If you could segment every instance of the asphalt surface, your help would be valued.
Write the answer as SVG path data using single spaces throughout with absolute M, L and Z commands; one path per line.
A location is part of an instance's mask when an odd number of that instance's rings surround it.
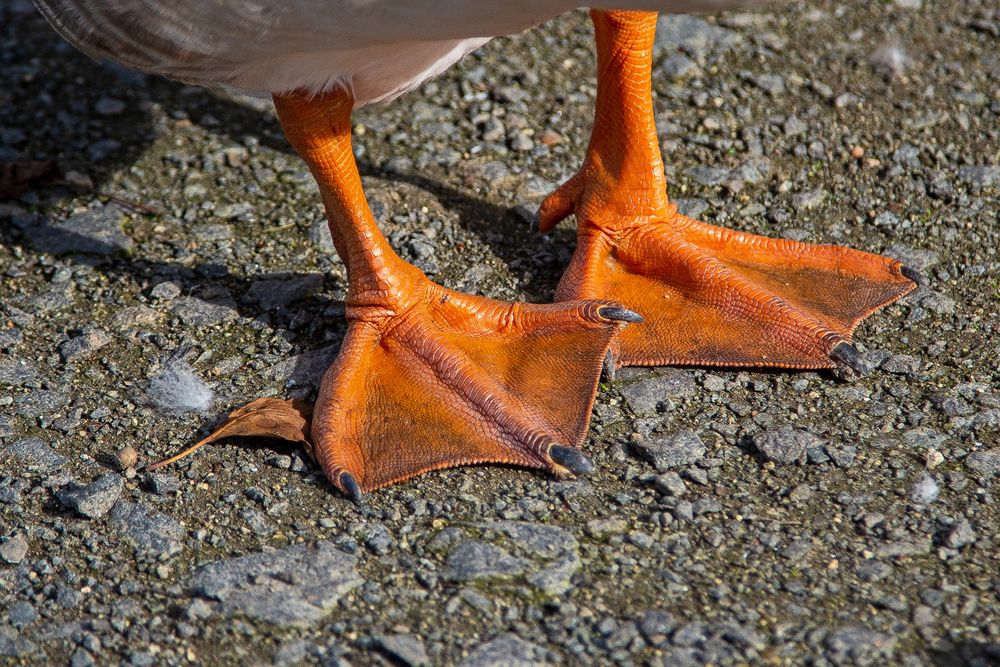
M 200 90 L 94 63 L 66 46 L 24 0 L 0 4 L 0 163 L 51 159 L 64 175 L 0 202 L 0 657 L 4 664 L 642 664 L 989 665 L 1000 660 L 1000 351 L 997 338 L 1000 261 L 1000 13 L 994 1 L 815 2 L 712 17 L 662 19 L 655 70 L 656 109 L 673 199 L 704 220 L 758 233 L 853 246 L 898 257 L 927 276 L 923 288 L 865 322 L 856 337 L 871 372 L 855 379 L 828 373 L 679 368 L 627 370 L 601 388 L 586 449 L 597 469 L 586 481 L 560 482 L 538 472 L 495 466 L 441 471 L 370 495 L 361 508 L 341 497 L 301 453 L 279 446 L 214 445 L 155 475 L 140 470 L 205 435 L 229 410 L 262 395 L 308 397 L 343 336 L 344 271 L 329 244 L 315 185 L 282 136 L 269 102 Z M 540 237 L 529 226 L 533 206 L 579 165 L 587 140 L 595 91 L 591 28 L 580 11 L 513 38 L 498 39 L 405 99 L 356 113 L 356 152 L 373 208 L 393 246 L 444 286 L 503 299 L 549 300 L 575 243 L 571 221 Z M 188 387 L 185 412 L 155 387 L 165 368 Z

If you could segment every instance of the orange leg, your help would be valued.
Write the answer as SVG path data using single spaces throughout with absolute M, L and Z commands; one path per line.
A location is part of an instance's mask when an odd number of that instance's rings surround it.
M 346 306 L 349 328 L 339 356 L 325 374 L 313 414 L 308 447 L 332 483 L 351 496 L 439 468 L 486 462 L 498 462 L 547 469 L 558 475 L 587 473 L 591 465 L 578 449 L 584 438 L 603 360 L 613 337 L 636 315 L 608 301 L 576 301 L 551 305 L 507 303 L 462 294 L 431 283 L 419 270 L 403 261 L 391 248 L 376 225 L 366 201 L 351 150 L 350 123 L 353 98 L 339 90 L 317 97 L 295 94 L 274 97 L 278 114 L 288 139 L 309 166 L 320 187 L 335 245 L 347 269 L 349 284 Z M 286 409 L 282 420 L 302 420 Z
M 860 370 L 860 360 L 850 338 L 859 321 L 914 289 L 917 274 L 895 260 L 843 247 L 807 244 L 752 235 L 709 225 L 681 215 L 669 201 L 654 121 L 650 79 L 656 16 L 653 12 L 592 11 L 598 49 L 598 89 L 595 122 L 582 169 L 543 202 L 538 217 L 543 233 L 574 212 L 578 223 L 578 246 L 557 290 L 557 299 L 610 298 L 643 315 L 645 322 L 625 329 L 610 349 L 615 365 L 689 364 L 802 368 L 830 368 L 841 362 Z

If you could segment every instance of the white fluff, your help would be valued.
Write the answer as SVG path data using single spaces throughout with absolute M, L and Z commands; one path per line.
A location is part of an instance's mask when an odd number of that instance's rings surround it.
M 212 390 L 197 376 L 192 368 L 184 360 L 168 360 L 161 371 L 150 380 L 148 395 L 152 402 L 160 409 L 169 412 L 206 412 L 211 408 L 214 398 Z
M 898 78 L 904 75 L 910 65 L 911 61 L 907 53 L 900 45 L 893 41 L 888 41 L 873 52 L 870 57 L 870 61 L 875 68 L 882 73 L 892 78 Z
M 918 503 L 925 504 L 929 504 L 933 502 L 938 498 L 940 491 L 939 484 L 929 475 L 924 475 L 914 486 L 911 492 L 911 499 Z
M 284 92 L 301 89 L 318 92 L 340 86 L 352 89 L 358 104 L 392 99 L 438 74 L 467 53 L 495 36 L 516 33 L 578 6 L 577 0 L 280 0 L 104 0 L 35 0 L 36 5 L 57 31 L 77 47 L 96 58 L 107 58 L 129 67 L 200 85 L 225 86 L 248 92 Z M 606 8 L 658 9 L 677 12 L 710 11 L 749 4 L 755 0 L 609 0 L 601 5 Z

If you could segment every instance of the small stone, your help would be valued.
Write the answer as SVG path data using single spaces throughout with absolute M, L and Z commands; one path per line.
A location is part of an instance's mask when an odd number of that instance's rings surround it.
M 792 197 L 792 205 L 795 210 L 800 211 L 806 211 L 813 210 L 820 207 L 826 199 L 827 195 L 826 191 L 822 189 L 816 189 L 796 194 Z
M 809 432 L 786 425 L 775 429 L 771 429 L 760 432 L 753 437 L 753 442 L 758 451 L 764 456 L 765 460 L 783 464 L 800 463 L 805 463 L 807 450 L 811 448 L 822 448 L 822 442 L 819 438 Z
M 70 339 L 59 346 L 60 355 L 64 362 L 72 362 L 86 357 L 111 342 L 111 337 L 105 332 L 99 329 L 91 329 L 78 336 Z
M 18 564 L 27 556 L 28 544 L 24 535 L 20 534 L 16 534 L 8 539 L 0 545 L 0 559 L 9 564 Z
M 0 657 L 8 657 L 15 658 L 33 653 L 36 651 L 34 644 L 22 637 L 12 628 L 0 626 Z
M 639 455 L 654 466 L 660 472 L 673 468 L 689 465 L 699 460 L 705 456 L 707 450 L 697 434 L 689 430 L 682 430 L 654 439 L 642 441 L 634 445 Z
M 121 495 L 124 484 L 122 477 L 114 472 L 105 475 L 88 485 L 82 486 L 72 485 L 57 492 L 57 497 L 62 504 L 86 517 L 94 519 L 105 516 Z
M 670 399 L 693 395 L 697 389 L 693 377 L 689 372 L 679 369 L 666 369 L 653 375 L 625 385 L 621 389 L 621 393 L 629 407 L 637 415 L 653 414 Z
M 144 483 L 145 487 L 150 491 L 158 495 L 172 495 L 180 489 L 180 481 L 176 476 L 160 473 L 150 473 L 145 476 Z
M 253 281 L 250 290 L 250 294 L 259 304 L 262 310 L 267 311 L 285 306 L 297 300 L 319 291 L 323 285 L 323 275 L 316 273 L 312 273 L 301 276 L 292 276 Z
M 914 375 L 920 371 L 923 365 L 922 361 L 918 358 L 914 356 L 901 354 L 894 354 L 884 361 L 880 367 L 883 371 L 894 374 L 903 375 Z
M 973 166 L 964 166 L 959 168 L 958 173 L 959 179 L 972 186 L 980 188 L 991 187 L 1000 185 L 1000 166 L 978 165 Z
M 17 386 L 33 383 L 38 379 L 38 373 L 33 363 L 26 359 L 14 358 L 5 358 L 0 360 L 0 385 Z
M 812 550 L 813 546 L 812 541 L 808 539 L 792 541 L 782 552 L 782 556 L 787 559 L 795 561 L 801 560 Z
M 935 449 L 930 449 L 926 452 L 925 459 L 925 465 L 928 470 L 932 470 L 944 462 L 945 458 L 941 452 Z
M 159 283 L 152 288 L 150 295 L 154 298 L 170 301 L 180 296 L 182 292 L 181 285 L 174 281 L 165 281 Z
M 602 539 L 612 535 L 621 534 L 627 529 L 628 525 L 624 519 L 616 518 L 608 518 L 604 519 L 592 519 L 587 522 L 585 527 L 586 533 L 590 536 L 598 539 Z
M 639 629 L 646 641 L 653 646 L 660 646 L 666 643 L 670 634 L 677 627 L 677 622 L 673 615 L 668 612 L 660 610 L 648 610 L 644 615 L 639 625 Z
M 153 511 L 140 504 L 120 501 L 113 506 L 109 516 L 111 522 L 128 541 L 141 551 L 160 557 L 166 557 L 176 554 L 182 549 L 185 532 L 178 522 L 171 516 Z
M 791 137 L 800 135 L 808 132 L 810 126 L 796 116 L 789 116 L 783 126 L 783 131 L 786 136 Z
M 716 499 L 705 497 L 695 501 L 692 506 L 692 511 L 695 516 L 712 513 L 718 513 L 722 511 L 722 506 Z
M 527 564 L 524 560 L 513 556 L 503 549 L 492 544 L 474 540 L 470 540 L 461 543 L 448 555 L 444 574 L 445 578 L 458 581 L 467 581 L 517 575 L 524 571 Z
M 228 616 L 243 615 L 276 625 L 288 626 L 313 624 L 326 616 L 343 596 L 364 582 L 356 570 L 357 558 L 339 550 L 330 542 L 322 541 L 311 545 L 300 544 L 273 551 L 217 561 L 196 569 L 189 583 L 196 594 L 221 603 L 221 612 Z
M 699 75 L 701 71 L 697 64 L 687 56 L 677 53 L 669 56 L 663 60 L 660 70 L 665 77 L 670 80 L 676 81 L 690 77 Z
M 974 543 L 977 539 L 977 535 L 971 523 L 966 518 L 962 518 L 949 532 L 945 540 L 945 545 L 950 548 L 955 549 L 959 549 L 963 547 Z
M 127 445 L 119 450 L 116 455 L 116 459 L 120 470 L 124 471 L 135 467 L 138 461 L 138 454 L 134 447 Z
M 840 629 L 828 635 L 825 643 L 830 657 L 836 664 L 851 664 L 858 665 L 885 664 L 899 640 L 895 637 L 866 628 L 853 626 Z
M 205 289 L 198 297 L 190 296 L 181 297 L 175 300 L 171 310 L 187 325 L 197 327 L 209 327 L 229 322 L 238 318 L 237 306 L 229 291 L 224 288 Z
M 28 230 L 26 237 L 29 243 L 37 250 L 54 254 L 84 254 L 106 256 L 129 250 L 133 247 L 133 241 L 121 228 L 122 210 L 113 204 L 94 208 L 61 221 L 49 221 Z
M 430 665 L 430 660 L 422 642 L 412 635 L 402 634 L 381 636 L 376 640 L 379 647 L 391 657 L 405 665 L 416 667 Z
M 511 633 L 507 633 L 496 637 L 475 647 L 463 661 L 459 663 L 460 667 L 534 667 L 542 664 L 540 658 L 543 650 L 537 645 L 526 641 Z
M 67 458 L 58 453 L 40 439 L 35 437 L 24 438 L 6 446 L 6 455 L 24 467 L 33 468 L 43 472 L 51 472 L 63 466 L 68 462 Z
M 711 374 L 706 374 L 703 380 L 702 385 L 706 390 L 714 393 L 724 391 L 726 387 L 726 382 L 722 377 Z
M 365 528 L 364 543 L 367 548 L 377 555 L 385 555 L 392 549 L 395 543 L 387 528 L 383 525 L 379 524 L 375 524 Z
M 108 97 L 102 97 L 94 104 L 94 109 L 97 114 L 107 116 L 120 114 L 125 110 L 126 106 L 125 102 L 119 99 Z
M 677 497 L 683 496 L 687 489 L 686 485 L 676 472 L 669 472 L 658 476 L 654 482 L 654 488 L 662 494 Z
M 776 74 L 763 73 L 752 76 L 750 80 L 753 84 L 773 97 L 777 97 L 783 95 L 786 91 L 784 78 L 780 75 Z
M 857 448 L 853 446 L 833 447 L 829 445 L 823 448 L 833 461 L 836 466 L 843 469 L 849 468 L 853 466 L 857 453 Z
M 982 478 L 990 478 L 1000 475 L 1000 448 L 994 448 L 983 451 L 977 451 L 970 454 L 965 458 L 965 466 Z
M 23 627 L 32 624 L 37 619 L 38 615 L 34 607 L 29 603 L 25 601 L 14 601 L 7 608 L 7 614 L 10 624 L 16 627 Z

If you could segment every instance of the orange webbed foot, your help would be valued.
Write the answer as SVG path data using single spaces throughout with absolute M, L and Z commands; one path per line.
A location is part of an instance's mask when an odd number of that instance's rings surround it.
M 337 359 L 324 376 L 316 405 L 268 398 L 259 399 L 233 412 L 215 432 L 173 458 L 148 467 L 154 469 L 184 457 L 205 445 L 229 437 L 266 437 L 290 440 L 303 446 L 334 485 L 355 501 L 369 491 L 437 469 L 481 463 L 501 463 L 544 469 L 560 477 L 587 475 L 593 466 L 581 451 L 605 355 L 614 337 L 628 323 L 642 319 L 613 302 L 583 301 L 546 305 L 501 302 L 450 291 L 423 278 L 412 280 L 411 300 L 399 312 L 348 307 L 349 330 Z
M 652 50 L 656 24 L 656 13 L 593 10 L 598 57 L 598 87 L 594 124 L 586 157 L 580 171 L 544 201 L 539 212 L 539 229 L 544 232 L 569 215 L 576 214 L 579 244 L 557 291 L 557 299 L 610 298 L 641 314 L 646 322 L 627 328 L 611 347 L 616 365 L 684 364 L 832 369 L 838 362 L 861 370 L 861 360 L 850 339 L 859 321 L 915 288 L 915 274 L 895 260 L 847 248 L 768 238 L 720 228 L 681 215 L 667 199 L 664 169 L 654 120 L 651 85 Z
M 611 298 L 642 315 L 646 321 L 623 331 L 611 351 L 618 366 L 683 364 L 801 368 L 832 368 L 841 364 L 862 372 L 863 365 L 852 343 L 853 331 L 864 318 L 916 288 L 917 274 L 896 260 L 839 246 L 810 244 L 737 232 L 687 218 L 668 204 L 657 214 L 624 221 L 616 212 L 591 207 L 578 213 L 579 239 L 576 253 L 557 290 L 557 299 Z M 551 225 L 553 207 L 543 205 L 541 220 Z M 559 206 L 566 193 L 556 193 Z
M 546 305 L 501 302 L 454 292 L 425 280 L 418 285 L 410 307 L 396 314 L 352 319 L 339 357 L 324 376 L 312 423 L 311 452 L 331 481 L 350 495 L 366 492 L 436 469 L 481 463 L 503 463 L 547 470 L 561 477 L 588 474 L 592 465 L 579 450 L 585 436 L 605 354 L 616 334 L 636 315 L 611 302 L 583 301 Z

